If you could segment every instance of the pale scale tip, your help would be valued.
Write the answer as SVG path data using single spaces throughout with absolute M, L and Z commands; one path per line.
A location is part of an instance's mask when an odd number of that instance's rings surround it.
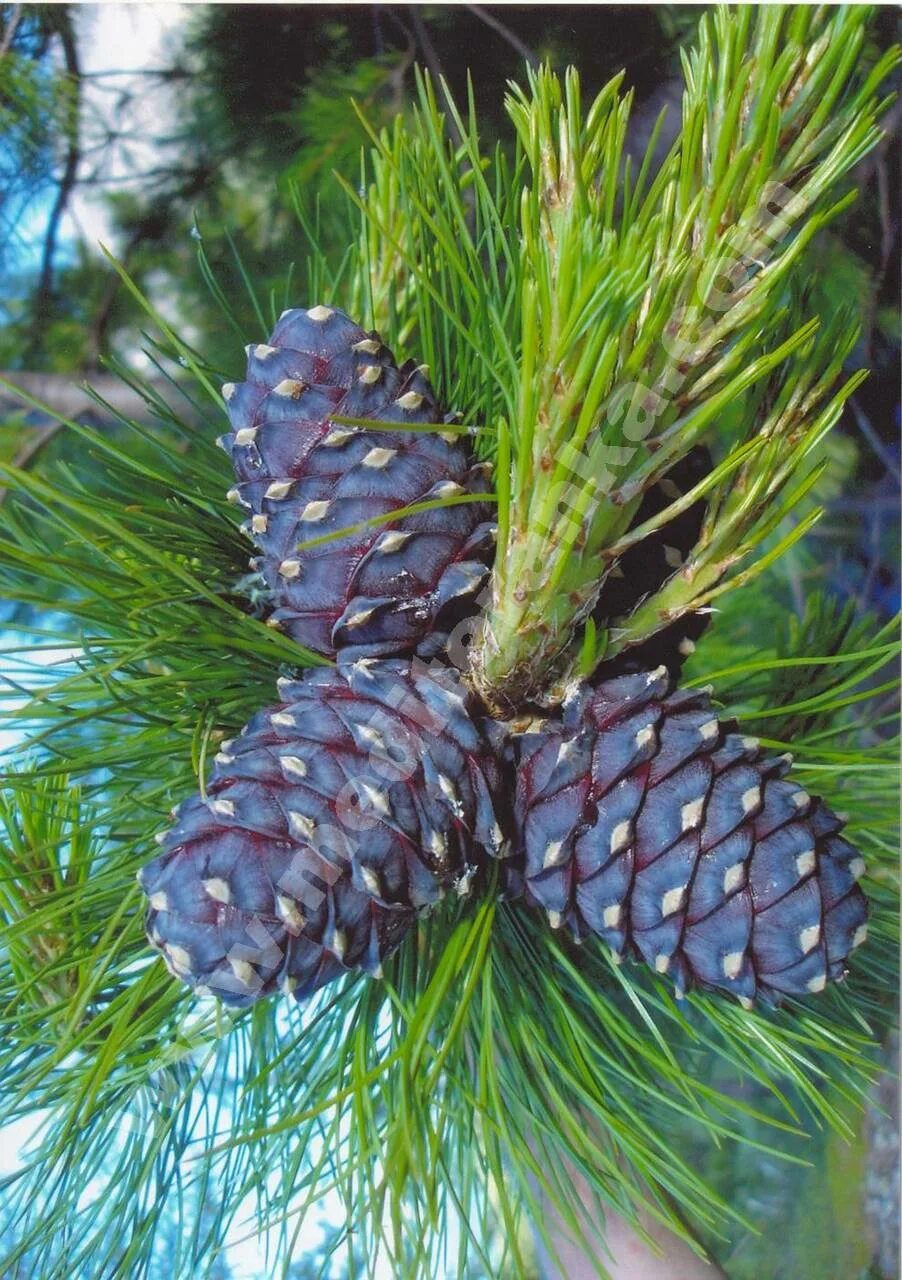
M 681 807 L 681 828 L 684 833 L 698 826 L 701 821 L 704 808 L 704 797 L 700 797 L 695 800 L 688 802 Z
M 289 811 L 287 815 L 289 831 L 294 838 L 303 841 L 309 841 L 315 833 L 316 825 L 314 819 L 298 811 Z
M 761 789 L 756 784 L 744 792 L 741 798 L 741 805 L 744 813 L 748 814 L 757 808 L 761 800 Z
M 390 809 L 386 792 L 379 788 L 362 780 L 359 784 L 361 790 L 367 799 L 371 807 L 372 811 L 386 815 L 390 812 Z
M 362 461 L 362 465 L 369 468 L 380 469 L 385 468 L 396 455 L 397 451 L 393 449 L 382 447 L 375 447 L 368 452 L 364 457 Z
M 229 956 L 229 963 L 235 977 L 244 987 L 251 987 L 256 976 L 254 968 L 248 961 L 235 957 Z
M 727 869 L 724 875 L 723 888 L 725 895 L 729 895 L 744 884 L 745 878 L 745 867 L 742 862 L 738 862 Z
M 409 532 L 398 530 L 392 530 L 380 536 L 374 550 L 378 554 L 386 554 L 394 552 L 401 548 L 413 535 Z
M 550 842 L 546 848 L 543 858 L 543 868 L 547 869 L 557 865 L 562 861 L 563 841 Z
M 632 838 L 632 825 L 629 820 L 619 822 L 613 829 L 610 840 L 609 852 L 613 855 L 619 852 L 627 846 L 628 846 Z
M 331 500 L 321 500 L 309 501 L 300 513 L 299 520 L 306 523 L 319 522 L 325 517 L 331 504 Z
M 381 883 L 378 874 L 369 868 L 361 865 L 361 877 L 367 892 L 376 897 L 381 896 Z
M 211 877 L 201 881 L 204 889 L 207 895 L 214 900 L 227 905 L 231 902 L 231 890 L 227 881 L 219 877 Z
M 814 871 L 816 866 L 816 852 L 814 848 L 810 848 L 797 856 L 796 861 L 796 870 L 799 877 L 801 878 L 808 875 Z
M 664 919 L 676 912 L 682 907 L 686 890 L 688 886 L 684 884 L 667 891 L 662 897 L 661 906 L 661 914 Z
M 291 378 L 282 380 L 273 387 L 273 394 L 281 398 L 285 398 L 297 401 L 306 389 L 307 384 L 300 380 Z
M 305 778 L 307 775 L 307 764 L 300 758 L 295 756 L 285 755 L 280 757 L 280 763 L 284 773 L 290 777 Z
M 440 497 L 448 497 L 465 493 L 464 487 L 452 480 L 446 480 L 434 486 L 430 494 L 425 496 Z
M 375 612 L 375 608 L 370 608 L 359 611 L 346 620 L 344 624 L 348 629 L 353 629 L 364 625 Z
M 803 955 L 807 955 L 811 951 L 818 945 L 821 935 L 821 928 L 820 923 L 816 923 L 801 930 L 799 934 L 799 944 Z
M 166 943 L 164 949 L 173 969 L 182 975 L 190 972 L 192 963 L 190 953 L 184 948 L 176 944 L 170 943 Z

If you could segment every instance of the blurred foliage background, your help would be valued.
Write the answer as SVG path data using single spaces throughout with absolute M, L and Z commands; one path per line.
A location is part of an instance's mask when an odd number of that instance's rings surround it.
M 126 75 L 85 69 L 98 14 L 93 6 L 1 4 L 0 9 L 0 368 L 59 411 L 103 424 L 103 410 L 73 400 L 73 387 L 84 377 L 111 394 L 110 368 L 147 370 L 142 312 L 91 236 L 81 231 L 72 211 L 87 197 L 103 204 L 113 252 L 139 286 L 212 365 L 241 375 L 243 334 L 265 333 L 241 274 L 248 272 L 260 297 L 290 295 L 293 306 L 321 300 L 302 296 L 305 260 L 311 249 L 303 227 L 316 228 L 320 245 L 337 257 L 351 238 L 348 207 L 333 172 L 356 182 L 365 135 L 351 102 L 361 101 L 371 123 L 385 124 L 411 107 L 416 63 L 446 77 L 457 97 L 465 99 L 469 79 L 487 141 L 511 141 L 502 116 L 503 91 L 525 62 L 578 66 L 588 99 L 621 67 L 638 97 L 630 147 L 641 154 L 661 106 L 670 106 L 673 126 L 679 109 L 679 48 L 697 23 L 698 10 L 682 6 L 208 5 L 181 7 L 161 62 Z M 817 587 L 852 609 L 891 618 L 899 609 L 899 312 L 899 105 L 886 119 L 887 139 L 859 168 L 859 199 L 822 239 L 813 311 L 828 315 L 850 303 L 860 314 L 861 338 L 849 365 L 872 370 L 831 439 L 825 518 L 765 589 L 782 593 L 797 627 L 805 627 L 805 599 Z M 759 1230 L 738 1235 L 722 1259 L 731 1277 L 879 1277 L 897 1274 L 895 1219 L 892 1122 L 876 1104 L 871 1113 L 855 1120 L 859 1137 L 852 1147 L 824 1134 L 822 1152 L 805 1151 L 809 1164 L 785 1164 L 748 1148 L 699 1153 L 724 1197 L 735 1202 Z M 53 460 L 83 467 L 78 438 L 0 392 L 0 458 L 40 470 Z M 744 595 L 723 627 L 732 655 L 774 642 L 759 629 L 768 612 Z M 234 311 L 236 330 L 227 327 L 196 262 L 199 241 Z M 871 27 L 875 51 L 898 39 L 898 10 L 885 5 Z M 328 1235 L 323 1254 L 296 1263 L 296 1278 L 330 1273 Z M 125 156 L 111 182 L 110 155 Z M 225 1280 L 232 1274 L 225 1258 L 215 1275 Z M 15 1276 L 31 1275 L 23 1259 Z

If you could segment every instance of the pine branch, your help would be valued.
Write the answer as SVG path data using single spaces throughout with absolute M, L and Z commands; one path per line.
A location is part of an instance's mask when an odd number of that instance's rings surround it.
M 782 347 L 761 347 L 761 335 L 775 333 L 785 281 L 813 236 L 843 207 L 829 199 L 837 183 L 878 140 L 876 86 L 895 61 L 891 54 L 858 89 L 853 73 L 865 30 L 858 15 L 838 14 L 823 30 L 814 11 L 762 11 L 733 20 L 723 11 L 700 27 L 698 49 L 684 62 L 687 82 L 681 139 L 646 191 L 621 174 L 627 103 L 610 84 L 582 118 L 577 84 L 541 72 L 513 97 L 509 108 L 534 175 L 524 214 L 526 254 L 523 357 L 517 419 L 528 431 L 518 442 L 509 539 L 497 563 L 492 602 L 475 659 L 477 677 L 490 699 L 514 704 L 539 696 L 557 672 L 565 683 L 574 660 L 560 660 L 569 633 L 598 597 L 598 555 L 606 556 L 628 527 L 642 493 L 690 446 L 708 436 L 720 409 L 744 396 L 751 401 L 737 440 L 773 435 L 775 424 L 754 409 L 776 395 L 783 361 L 806 343 L 811 331 L 800 327 Z M 754 454 L 739 485 L 755 495 L 762 526 L 773 522 L 779 492 L 794 470 L 777 468 L 775 448 Z M 837 415 L 845 393 L 821 410 L 842 361 L 836 360 L 810 399 L 799 397 L 793 430 L 810 423 L 809 445 Z M 666 597 L 648 602 L 646 617 L 635 619 L 635 639 L 649 634 L 675 615 L 673 595 L 686 595 L 701 567 L 692 561 Z M 706 604 L 725 570 L 748 555 L 749 545 L 729 538 L 727 518 L 717 534 L 727 545 L 694 604 Z M 817 380 L 816 357 L 829 364 L 831 342 L 841 356 L 852 344 L 834 330 L 800 368 Z M 710 85 L 730 86 L 726 101 L 711 102 Z
M 686 90 L 681 134 L 658 170 L 653 171 L 654 135 L 638 175 L 624 154 L 631 103 L 614 79 L 584 111 L 575 75 L 562 82 L 546 69 L 529 73 L 526 89 L 514 89 L 507 105 L 520 144 L 511 168 L 501 153 L 483 155 L 471 104 L 466 121 L 445 93 L 445 109 L 462 143 L 454 145 L 429 80 L 420 81 L 418 111 L 388 139 L 372 136 L 374 182 L 366 200 L 347 190 L 363 216 L 364 237 L 351 274 L 358 302 L 373 281 L 374 321 L 398 329 L 439 370 L 453 369 L 458 378 L 442 392 L 451 403 L 496 432 L 500 546 L 484 630 L 474 654 L 474 673 L 488 702 L 513 706 L 547 696 L 556 679 L 563 686 L 583 645 L 578 625 L 593 610 L 603 568 L 626 533 L 643 495 L 692 444 L 712 439 L 726 410 L 744 406 L 720 441 L 726 456 L 777 429 L 769 415 L 795 358 L 795 374 L 819 365 L 833 373 L 778 426 L 813 442 L 855 384 L 840 391 L 828 344 L 846 351 L 847 333 L 835 325 L 814 345 L 806 313 L 786 306 L 809 244 L 846 205 L 839 197 L 842 180 L 879 139 L 879 86 L 898 61 L 893 51 L 868 70 L 861 67 L 867 13 L 803 9 L 719 12 L 701 23 L 697 49 L 685 61 Z M 772 449 L 761 448 L 744 470 L 765 527 L 783 500 Z M 617 622 L 614 646 L 653 633 L 676 601 L 651 602 L 631 638 Z M 749 557 L 752 548 L 737 535 L 732 544 L 723 526 L 721 571 Z M 720 579 L 710 566 L 705 589 L 669 588 L 689 609 L 699 607 Z
M 700 1151 L 743 1149 L 801 1161 L 804 1137 L 819 1125 L 845 1135 L 875 1072 L 874 1042 L 893 1017 L 897 967 L 896 744 L 878 712 L 897 638 L 886 626 L 814 609 L 789 632 L 772 553 L 777 521 L 834 414 L 846 326 L 816 338 L 785 291 L 779 264 L 801 262 L 794 240 L 762 284 L 753 272 L 730 322 L 690 368 L 686 402 L 661 429 L 658 454 L 633 460 L 623 511 L 599 510 L 599 555 L 627 545 L 630 504 L 688 441 L 722 433 L 727 444 L 704 490 L 710 512 L 696 550 L 701 572 L 688 588 L 666 587 L 677 608 L 718 591 L 723 558 L 745 548 L 762 569 L 744 592 L 718 595 L 721 626 L 691 661 L 690 680 L 717 678 L 724 711 L 778 750 L 792 743 L 800 776 L 844 811 L 865 854 L 873 930 L 850 985 L 776 1011 L 751 1011 L 696 992 L 683 1001 L 645 969 L 617 966 L 599 944 L 574 949 L 518 904 L 497 902 L 490 877 L 473 902 L 446 902 L 387 963 L 385 983 L 348 979 L 303 1010 L 270 1003 L 237 1015 L 186 996 L 144 946 L 135 876 L 171 806 L 197 785 L 213 747 L 246 721 L 276 677 L 315 660 L 260 622 L 245 565 L 249 550 L 223 499 L 231 478 L 212 441 L 220 426 L 219 374 L 158 315 L 149 314 L 151 366 L 191 405 L 197 426 L 183 422 L 150 381 L 130 378 L 147 413 L 101 433 L 69 420 L 60 434 L 91 472 L 47 457 L 33 474 L 3 467 L 9 496 L 0 513 L 0 590 L 18 630 L 5 657 L 4 715 L 27 741 L 6 763 L 0 884 L 4 946 L 0 955 L 0 1116 L 7 1125 L 40 1114 L 44 1125 L 2 1191 L 16 1233 L 1 1267 L 12 1274 L 25 1259 L 48 1280 L 88 1273 L 141 1278 L 160 1258 L 175 1277 L 203 1275 L 229 1239 L 265 1233 L 286 1271 L 304 1223 L 330 1192 L 343 1202 L 347 1235 L 372 1272 L 383 1262 L 411 1280 L 443 1274 L 527 1275 L 523 1227 L 531 1216 L 556 1259 L 544 1209 L 548 1203 L 602 1268 L 599 1236 L 606 1208 L 633 1223 L 663 1223 L 683 1238 L 734 1230 L 741 1213 L 701 1171 Z M 459 117 L 460 147 L 446 140 L 432 86 L 421 80 L 417 122 L 376 138 L 370 199 L 347 193 L 368 215 L 356 255 L 336 265 L 310 260 L 310 281 L 366 297 L 373 270 L 373 320 L 427 356 L 449 402 L 483 428 L 479 445 L 495 451 L 502 546 L 515 547 L 552 491 L 535 479 L 545 431 L 592 431 L 610 381 L 660 374 L 657 339 L 671 303 L 708 271 L 719 250 L 700 262 L 686 249 L 709 228 L 720 186 L 701 190 L 700 164 L 737 165 L 726 212 L 740 219 L 757 164 L 740 137 L 771 145 L 772 110 L 710 136 L 708 149 L 675 150 L 662 173 L 615 187 L 626 108 L 612 88 L 584 121 L 588 171 L 609 176 L 570 192 L 585 225 L 555 202 L 552 226 L 534 189 L 521 200 L 530 139 L 514 158 L 481 155 L 474 111 Z M 874 96 L 862 88 L 855 109 L 838 107 L 817 68 L 846 62 L 858 18 L 842 16 L 839 40 L 818 54 L 780 105 L 802 186 L 833 179 L 816 149 L 830 147 L 836 173 L 872 133 L 851 120 Z M 702 112 L 705 61 L 689 62 L 691 121 L 729 104 L 751 18 L 746 11 L 705 37 L 725 53 L 718 93 Z M 757 62 L 787 76 L 794 50 L 822 15 L 762 10 Z M 560 282 L 548 232 L 570 238 L 580 271 Z M 593 1211 L 588 1222 L 569 1168 L 584 1179 Z M 548 352 L 563 356 L 569 382 L 551 377 Z M 246 281 L 262 317 L 280 308 Z M 569 646 L 575 614 L 554 624 Z M 768 51 L 784 21 L 787 53 Z M 167 1234 L 166 1207 L 175 1213 L 177 1249 Z M 573 154 L 574 132 L 548 162 Z M 571 570 L 561 557 L 557 592 Z

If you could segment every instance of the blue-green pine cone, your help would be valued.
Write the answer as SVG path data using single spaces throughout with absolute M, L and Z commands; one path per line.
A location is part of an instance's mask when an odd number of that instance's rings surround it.
M 352 968 L 374 973 L 411 928 L 417 913 L 452 891 L 464 892 L 488 857 L 507 856 L 500 815 L 502 796 L 499 767 L 467 691 L 453 671 L 395 659 L 368 659 L 307 672 L 302 679 L 279 682 L 281 702 L 258 713 L 236 739 L 222 745 L 205 790 L 180 804 L 157 857 L 143 868 L 138 878 L 148 898 L 147 932 L 175 976 L 238 1007 L 281 989 L 301 999 Z
M 522 736 L 517 746 L 516 843 L 523 855 L 521 873 L 527 900 L 545 909 L 554 927 L 567 926 L 577 938 L 598 934 L 619 957 L 637 956 L 659 972 L 671 975 L 679 993 L 695 985 L 729 992 L 746 1001 L 807 995 L 844 976 L 848 955 L 866 936 L 867 904 L 857 882 L 865 868 L 861 855 L 839 834 L 843 823 L 821 802 L 788 778 L 789 759 L 765 757 L 756 740 L 740 736 L 718 720 L 704 690 L 673 691 L 664 667 L 575 688 L 558 724 Z M 516 893 L 518 872 L 512 867 L 511 885 Z
M 248 346 L 247 381 L 223 387 L 232 430 L 219 439 L 234 464 L 236 483 L 228 497 L 249 512 L 245 529 L 261 549 L 253 564 L 265 580 L 273 607 L 269 620 L 310 650 L 333 658 L 340 650 L 352 657 L 437 652 L 446 633 L 477 596 L 486 579 L 494 541 L 493 505 L 488 501 L 447 502 L 488 491 L 487 466 L 474 463 L 460 433 L 411 429 L 423 424 L 449 424 L 421 367 L 409 361 L 400 367 L 376 333 L 367 333 L 339 309 L 318 305 L 284 312 L 267 343 Z M 390 431 L 338 424 L 334 417 L 396 422 L 400 429 Z M 393 518 L 392 513 L 416 503 L 445 502 L 431 509 Z M 353 526 L 355 531 L 314 546 L 303 545 Z

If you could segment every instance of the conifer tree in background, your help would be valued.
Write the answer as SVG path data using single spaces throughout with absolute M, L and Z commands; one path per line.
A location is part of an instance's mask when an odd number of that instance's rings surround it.
M 419 75 L 416 109 L 371 136 L 363 184 L 345 189 L 360 230 L 342 254 L 311 243 L 306 278 L 263 300 L 246 284 L 262 325 L 227 369 L 215 368 L 120 274 L 153 327 L 146 350 L 172 395 L 121 371 L 146 400 L 149 426 L 124 419 L 114 435 L 66 424 L 98 465 L 90 487 L 71 471 L 2 469 L 2 594 L 22 603 L 22 645 L 69 649 L 59 674 L 30 695 L 23 675 L 13 709 L 29 738 L 3 807 L 3 1117 L 46 1116 L 32 1153 L 6 1187 L 18 1233 L 5 1267 L 36 1260 L 44 1275 L 143 1276 L 153 1263 L 166 1205 L 190 1204 L 172 1274 L 207 1274 L 238 1220 L 270 1235 L 273 1272 L 288 1274 L 305 1217 L 328 1192 L 344 1203 L 348 1257 L 401 1276 L 530 1275 L 529 1224 L 554 1259 L 546 1201 L 603 1276 L 605 1214 L 663 1224 L 701 1250 L 742 1229 L 742 1209 L 699 1169 L 693 1147 L 790 1154 L 797 1135 L 821 1124 L 845 1134 L 875 1071 L 874 1048 L 892 1019 L 895 953 L 894 743 L 884 722 L 895 628 L 840 614 L 814 594 L 801 628 L 788 622 L 778 583 L 817 519 L 827 437 L 863 374 L 850 368 L 854 317 L 811 314 L 816 237 L 847 206 L 850 170 L 875 146 L 896 51 L 871 57 L 864 9 L 744 8 L 705 15 L 685 61 L 681 132 L 661 161 L 625 156 L 631 100 L 617 77 L 586 103 L 576 75 L 531 70 L 506 99 L 516 145 L 485 153 L 472 101 L 462 110 L 441 83 Z M 315 842 L 350 788 L 370 818 L 349 854 Z M 411 731 L 420 745 L 401 774 L 390 743 Z M 487 575 L 487 521 L 497 521 L 495 560 L 476 611 L 470 600 Z M 296 997 L 318 992 L 307 1008 L 266 998 L 278 982 Z M 151 936 L 178 982 L 146 947 L 140 868 Z M 766 641 L 751 644 L 746 615 L 761 612 Z M 229 314 L 201 244 L 200 267 Z

